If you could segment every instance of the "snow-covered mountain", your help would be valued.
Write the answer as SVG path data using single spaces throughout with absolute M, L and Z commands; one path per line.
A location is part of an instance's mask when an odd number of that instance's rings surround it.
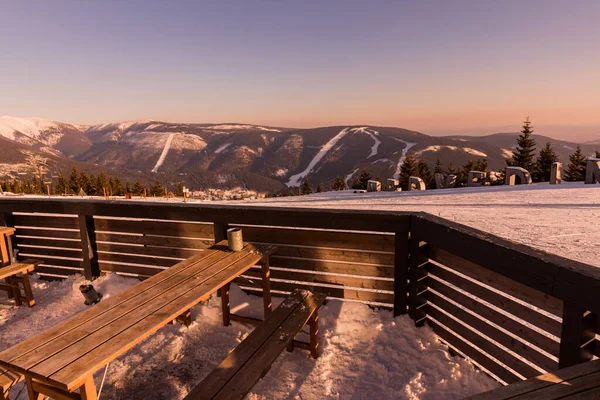
M 363 169 L 383 179 L 398 176 L 400 164 L 409 153 L 423 159 L 433 166 L 439 157 L 446 166 L 452 161 L 457 167 L 472 159 L 486 157 L 492 170 L 502 168 L 516 143 L 516 133 L 481 136 L 458 136 L 434 137 L 401 128 L 368 126 L 339 126 L 304 129 L 296 129 L 232 123 L 210 124 L 185 124 L 154 121 L 135 121 L 82 126 L 35 118 L 1 117 L 0 122 L 0 134 L 7 139 L 37 153 L 51 155 L 68 165 L 74 161 L 89 165 L 141 172 L 150 177 L 155 172 L 158 179 L 182 180 L 191 185 L 235 186 L 240 185 L 253 189 L 272 190 L 299 186 L 306 176 L 312 183 L 329 183 L 339 176 L 350 180 Z M 549 140 L 564 163 L 577 144 L 536 135 L 539 148 Z M 598 145 L 582 144 L 585 154 L 592 154 Z

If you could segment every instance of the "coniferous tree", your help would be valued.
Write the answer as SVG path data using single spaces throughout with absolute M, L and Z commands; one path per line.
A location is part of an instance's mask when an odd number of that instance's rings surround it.
M 164 196 L 164 188 L 160 182 L 156 181 L 155 182 L 150 188 L 149 194 L 157 197 Z
M 544 148 L 540 150 L 540 152 L 537 161 L 536 175 L 535 177 L 537 181 L 548 182 L 550 179 L 552 164 L 558 161 L 558 157 L 551 146 L 550 142 L 547 142 Z
M 333 190 L 339 191 L 340 190 L 345 190 L 347 189 L 347 185 L 345 179 L 341 177 L 336 177 L 333 184 Z
M 97 177 L 95 187 L 95 191 L 99 196 L 103 196 L 105 189 L 109 194 L 110 190 L 108 182 L 108 181 L 104 173 L 100 172 Z
M 401 166 L 399 180 L 399 184 L 402 190 L 408 190 L 409 178 L 412 176 L 417 176 L 418 172 L 417 163 L 415 159 L 412 155 L 407 155 Z
M 79 178 L 79 174 L 77 169 L 75 165 L 72 166 L 71 174 L 69 180 L 68 187 L 68 191 L 72 194 L 77 194 L 79 191 L 80 187 Z
M 320 182 L 317 186 L 316 192 L 318 193 L 322 193 L 323 191 L 322 183 L 321 185 Z
M 309 182 L 307 177 L 306 177 L 303 182 L 301 189 L 301 194 L 303 195 L 307 195 L 313 193 L 313 190 Z
M 448 175 L 456 175 L 457 172 L 453 162 L 451 161 L 448 166 L 447 171 Z
M 139 196 L 143 195 L 145 187 L 138 181 L 137 180 L 134 184 L 132 191 L 133 191 L 133 194 Z
M 424 182 L 427 188 L 432 189 L 435 185 L 433 175 L 430 170 L 428 164 L 422 159 L 420 159 L 417 164 L 417 175 L 415 176 L 419 176 Z
M 441 173 L 443 173 L 444 172 L 443 167 L 443 165 L 440 158 L 437 158 L 435 167 L 434 168 L 434 174 Z
M 517 147 L 513 152 L 511 163 L 511 165 L 523 168 L 527 170 L 532 174 L 535 173 L 535 169 L 536 165 L 534 161 L 535 149 L 535 141 L 532 136 L 533 132 L 533 128 L 528 116 L 524 123 L 521 133 L 517 139 Z
M 595 152 L 595 156 L 596 158 L 600 158 L 600 150 L 596 150 Z
M 87 195 L 93 195 L 92 193 L 93 191 L 91 187 L 90 181 L 85 171 L 83 170 L 82 170 L 79 176 L 79 188 L 83 190 Z
M 582 152 L 580 146 L 577 146 L 576 152 L 569 156 L 569 163 L 567 169 L 565 173 L 565 180 L 570 181 L 581 181 L 585 180 L 586 164 L 585 157 Z
M 351 186 L 351 189 L 357 190 L 361 189 L 361 185 L 358 176 L 356 176 L 353 178 L 353 182 Z
M 365 169 L 366 170 L 363 170 L 358 179 L 360 186 L 360 188 L 358 189 L 366 190 L 368 185 L 368 181 L 372 179 L 372 178 L 369 172 Z
M 67 181 L 63 173 L 61 172 L 60 171 L 58 181 L 56 185 L 56 192 L 61 195 L 67 194 L 69 190 L 68 188 L 69 186 Z

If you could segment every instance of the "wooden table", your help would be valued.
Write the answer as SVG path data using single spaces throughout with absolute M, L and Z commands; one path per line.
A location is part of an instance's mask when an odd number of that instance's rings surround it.
M 224 241 L 134 286 L 114 297 L 105 300 L 85 311 L 15 346 L 0 353 L 0 365 L 8 369 L 25 375 L 29 398 L 39 400 L 44 394 L 56 399 L 97 399 L 93 377 L 94 373 L 166 324 L 172 321 L 198 303 L 209 299 L 210 295 L 249 269 L 273 251 L 276 247 L 268 245 L 257 245 L 246 243 L 242 251 L 232 252 L 227 249 Z
M 468 398 L 468 400 L 549 400 L 555 399 L 568 400 L 577 400 L 600 399 L 600 360 L 596 360 L 583 363 L 572 367 L 566 368 L 494 390 L 479 394 Z

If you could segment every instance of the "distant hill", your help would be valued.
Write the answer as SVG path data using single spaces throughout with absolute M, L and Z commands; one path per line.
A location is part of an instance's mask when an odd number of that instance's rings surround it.
M 436 137 L 400 128 L 367 126 L 337 126 L 306 129 L 297 129 L 233 123 L 213 124 L 183 124 L 154 121 L 135 121 L 86 126 L 69 124 L 36 118 L 0 117 L 0 137 L 5 149 L 11 149 L 0 162 L 0 175 L 14 175 L 19 170 L 25 170 L 28 158 L 33 154 L 48 160 L 55 170 L 67 170 L 74 162 L 84 169 L 120 171 L 127 176 L 143 177 L 144 181 L 159 180 L 166 184 L 181 181 L 193 187 L 231 187 L 240 186 L 255 190 L 274 191 L 298 186 L 306 176 L 313 183 L 330 183 L 338 176 L 344 177 L 349 181 L 363 169 L 368 169 L 372 176 L 384 179 L 398 175 L 400 163 L 408 153 L 427 161 L 433 167 L 438 156 L 446 167 L 452 161 L 457 167 L 472 159 L 487 157 L 490 168 L 501 169 L 516 143 L 517 133 L 501 133 L 485 136 L 455 136 Z M 551 142 L 561 160 L 566 163 L 578 144 L 535 135 L 539 149 L 547 142 Z M 600 142 L 581 144 L 584 153 L 591 155 L 600 146 Z

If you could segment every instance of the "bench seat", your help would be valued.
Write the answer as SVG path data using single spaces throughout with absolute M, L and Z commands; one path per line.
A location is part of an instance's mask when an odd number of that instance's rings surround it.
M 23 261 L 13 263 L 7 266 L 0 268 L 0 280 L 4 279 L 4 283 L 0 282 L 0 288 L 8 292 L 9 298 L 14 298 L 17 306 L 25 303 L 32 307 L 36 304 L 34 300 L 30 282 L 27 274 L 34 271 L 37 266 L 43 262 L 39 260 L 28 259 Z M 22 294 L 21 290 L 23 291 L 24 295 Z
M 197 386 L 186 396 L 184 400 L 229 399 L 243 399 L 254 386 L 268 371 L 272 364 L 285 349 L 292 350 L 294 346 L 303 347 L 302 343 L 294 340 L 297 333 L 308 323 L 310 327 L 310 343 L 306 347 L 310 349 L 312 358 L 318 357 L 318 310 L 325 300 L 325 294 L 313 294 L 306 290 L 296 290 L 285 299 L 281 305 L 239 345 Z
M 11 388 L 23 379 L 23 375 L 4 369 L 0 367 L 0 400 L 9 400 L 9 392 Z

